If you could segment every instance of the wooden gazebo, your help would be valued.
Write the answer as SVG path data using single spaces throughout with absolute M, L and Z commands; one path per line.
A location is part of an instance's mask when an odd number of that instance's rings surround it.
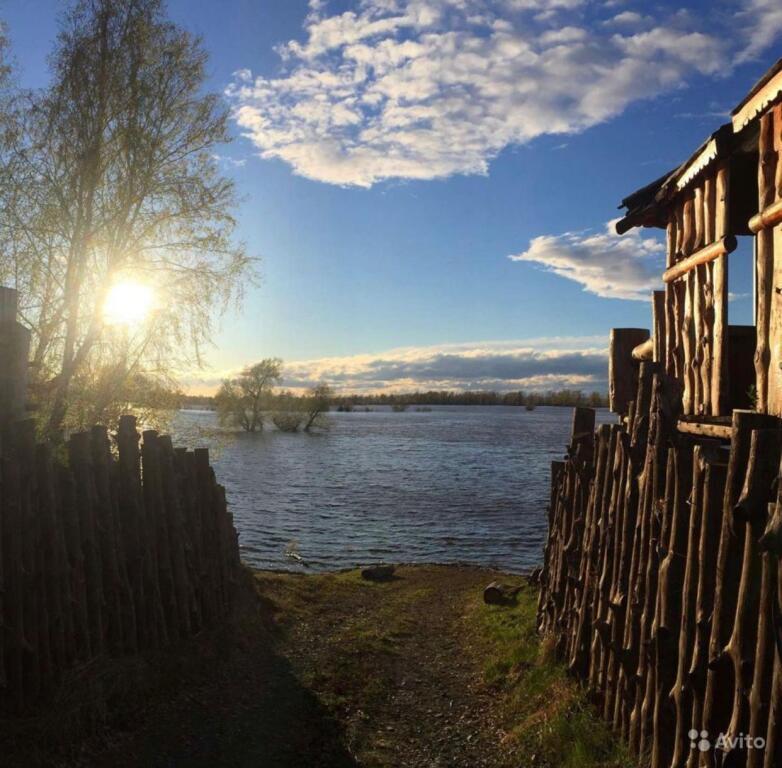
M 665 290 L 654 295 L 652 340 L 635 348 L 633 357 L 662 363 L 667 374 L 678 384 L 681 398 L 681 430 L 716 436 L 728 436 L 730 416 L 734 408 L 748 408 L 778 416 L 782 416 L 782 226 L 782 60 L 772 67 L 733 111 L 731 122 L 720 127 L 682 165 L 621 201 L 626 213 L 616 226 L 619 235 L 637 226 L 665 228 L 667 232 L 667 263 L 662 278 Z M 728 258 L 742 236 L 755 237 L 755 326 L 730 326 L 728 314 Z M 632 389 L 626 358 L 627 339 L 639 340 L 637 328 L 615 330 L 611 377 L 612 408 L 622 414 L 629 405 L 622 393 Z

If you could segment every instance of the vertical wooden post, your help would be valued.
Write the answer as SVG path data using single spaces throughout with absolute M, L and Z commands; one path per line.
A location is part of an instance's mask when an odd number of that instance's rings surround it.
M 696 336 L 694 316 L 694 308 L 696 300 L 695 291 L 695 273 L 691 271 L 677 282 L 682 284 L 683 297 L 683 317 L 681 337 L 683 356 L 682 378 L 683 382 L 683 412 L 688 415 L 696 413 L 696 408 L 698 396 L 697 379 L 694 374 L 694 361 L 696 342 Z M 692 197 L 688 197 L 683 201 L 682 216 L 683 231 L 681 254 L 686 257 L 694 251 L 696 235 L 695 230 L 695 216 L 694 201 Z
M 757 411 L 766 412 L 768 408 L 768 392 L 770 353 L 769 337 L 771 306 L 773 287 L 773 230 L 764 229 L 756 234 L 756 260 L 757 306 L 757 345 L 755 359 L 757 398 Z M 767 112 L 760 117 L 758 186 L 759 198 L 759 210 L 763 210 L 773 202 L 775 194 L 774 184 L 777 156 L 774 150 L 773 127 L 773 113 Z
M 103 568 L 98 537 L 98 526 L 96 516 L 96 495 L 90 446 L 90 434 L 86 432 L 72 434 L 68 444 L 69 466 L 75 481 L 75 504 L 78 512 L 84 565 L 91 652 L 94 657 L 103 653 L 105 649 L 104 614 Z
M 768 389 L 768 412 L 777 415 L 782 415 L 782 262 L 782 226 L 778 224 L 759 233 L 757 242 L 760 247 L 762 237 L 763 247 L 771 250 L 772 275 L 768 278 L 771 285 L 770 295 L 768 344 L 769 350 Z M 782 104 L 777 104 L 769 110 L 767 116 L 771 123 L 771 151 L 775 159 L 774 166 L 774 179 L 766 179 L 765 197 L 773 203 L 782 202 Z
M 173 593 L 172 600 L 176 613 L 176 621 L 180 635 L 186 636 L 191 633 L 190 611 L 189 606 L 191 602 L 191 587 L 187 571 L 185 551 L 189 537 L 182 515 L 176 482 L 174 463 L 174 452 L 170 437 L 161 435 L 158 440 L 161 485 L 163 508 L 167 523 L 168 541 L 170 552 L 169 556 L 173 578 Z
M 666 352 L 666 320 L 665 291 L 654 291 L 652 294 L 652 314 L 653 320 L 652 324 L 653 328 L 652 332 L 654 341 L 653 361 L 660 364 L 665 368 Z
M 665 298 L 665 368 L 667 373 L 673 380 L 677 377 L 677 365 L 676 361 L 678 340 L 677 335 L 676 312 L 676 299 L 673 283 L 667 283 L 664 288 Z M 677 230 L 678 224 L 677 217 L 673 209 L 669 214 L 669 219 L 666 231 L 667 238 L 666 257 L 666 268 L 673 266 L 677 257 L 676 253 L 678 238 Z
M 9 690 L 13 707 L 18 711 L 22 711 L 26 705 L 23 650 L 25 646 L 24 613 L 23 548 L 23 528 L 19 463 L 11 456 L 5 455 L 2 460 L 3 513 L 0 519 L 2 530 L 0 541 L 2 548 L 3 576 L 3 633 L 5 684 Z
M 729 386 L 729 373 L 727 363 L 726 345 L 728 324 L 728 255 L 719 256 L 713 264 L 713 329 L 711 390 L 711 414 L 717 416 L 728 414 L 728 405 L 727 394 Z M 728 211 L 729 199 L 729 165 L 723 164 L 718 168 L 714 185 L 714 240 L 728 235 L 729 221 Z
M 693 443 L 688 439 L 681 439 L 673 450 L 674 494 L 672 516 L 665 543 L 666 554 L 660 566 L 658 600 L 658 619 L 653 637 L 656 668 L 656 689 L 653 721 L 652 768 L 662 768 L 670 764 L 674 746 L 673 739 L 676 723 L 676 713 L 669 695 L 676 679 L 679 633 L 682 614 L 681 592 L 683 587 L 690 515 L 689 499 L 693 480 Z
M 703 505 L 697 555 L 698 570 L 693 647 L 686 683 L 692 698 L 692 712 L 690 729 L 702 730 L 703 706 L 706 683 L 709 643 L 718 543 L 717 532 L 720 530 L 728 455 L 724 448 L 702 451 L 701 459 L 704 464 L 703 491 Z M 697 768 L 700 752 L 691 749 L 687 761 L 687 768 Z
M 681 617 L 678 635 L 677 668 L 675 681 L 670 694 L 675 706 L 676 720 L 672 766 L 683 766 L 690 751 L 688 733 L 690 729 L 692 716 L 692 688 L 686 683 L 694 646 L 695 617 L 699 563 L 697 551 L 701 526 L 701 517 L 703 510 L 703 483 L 705 472 L 705 464 L 703 460 L 704 444 L 694 446 L 692 490 L 688 530 L 684 560 L 684 573 L 681 594 Z
M 42 579 L 39 572 L 40 532 L 40 519 L 36 507 L 35 460 L 35 427 L 32 420 L 16 421 L 12 428 L 12 449 L 19 464 L 19 498 L 22 527 L 18 533 L 21 539 L 23 577 L 22 582 L 24 643 L 23 650 L 23 661 L 25 696 L 28 702 L 34 702 L 40 694 L 42 681 L 42 642 L 43 631 L 41 624 Z
M 635 396 L 637 388 L 638 363 L 632 359 L 632 349 L 649 339 L 650 335 L 648 329 L 632 328 L 613 328 L 610 333 L 609 354 L 609 406 L 611 411 L 623 415 L 627 413 L 629 404 Z
M 135 416 L 121 416 L 117 435 L 118 451 L 117 477 L 120 530 L 124 543 L 127 573 L 132 594 L 137 636 L 135 643 L 138 648 L 154 647 L 156 643 L 156 623 L 150 619 L 153 596 L 148 589 L 145 544 L 145 536 L 142 531 L 143 524 L 138 439 Z

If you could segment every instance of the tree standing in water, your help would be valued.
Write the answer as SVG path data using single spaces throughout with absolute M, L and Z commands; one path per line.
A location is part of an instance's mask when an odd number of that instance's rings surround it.
M 218 416 L 222 424 L 241 428 L 248 432 L 255 432 L 263 429 L 263 412 L 267 409 L 272 392 L 272 387 L 281 381 L 282 361 L 278 358 L 267 358 L 254 365 L 245 368 L 237 378 L 224 380 L 215 398 Z

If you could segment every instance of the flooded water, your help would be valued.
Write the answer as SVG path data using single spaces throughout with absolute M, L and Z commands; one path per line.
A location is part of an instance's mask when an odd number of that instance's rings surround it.
M 519 572 L 540 564 L 545 531 L 550 461 L 562 457 L 570 429 L 571 409 L 542 407 L 530 412 L 521 408 L 497 406 L 441 406 L 426 412 L 377 409 L 371 412 L 330 413 L 331 429 L 324 434 L 288 434 L 270 430 L 259 434 L 218 434 L 214 414 L 192 411 L 179 412 L 172 431 L 179 444 L 210 445 L 216 474 L 225 487 L 239 533 L 243 560 L 257 567 L 297 570 L 330 570 L 378 562 L 473 563 Z M 597 420 L 611 420 L 611 414 L 601 410 Z

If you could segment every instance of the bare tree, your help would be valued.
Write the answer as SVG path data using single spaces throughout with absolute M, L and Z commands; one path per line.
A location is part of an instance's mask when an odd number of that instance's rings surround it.
M 263 428 L 263 411 L 265 410 L 272 392 L 272 387 L 281 380 L 282 361 L 278 358 L 267 358 L 254 365 L 247 368 L 236 378 L 224 380 L 215 398 L 218 416 L 222 424 L 240 427 L 248 432 L 255 432 Z
M 226 109 L 218 95 L 203 92 L 207 57 L 200 40 L 167 20 L 161 0 L 78 0 L 63 18 L 51 60 L 52 82 L 47 89 L 17 96 L 12 150 L 5 153 L 2 172 L 9 181 L 0 188 L 0 280 L 14 282 L 24 300 L 24 319 L 33 332 L 33 375 L 45 428 L 54 435 L 69 422 L 69 406 L 75 381 L 87 371 L 113 370 L 119 354 L 125 375 L 117 378 L 115 390 L 120 401 L 127 383 L 140 374 L 163 384 L 177 368 L 201 362 L 201 351 L 210 334 L 215 313 L 240 296 L 251 262 L 233 238 L 234 185 L 219 172 L 214 149 L 228 139 Z M 153 287 L 157 299 L 153 313 L 141 323 L 119 332 L 105 323 L 104 306 L 113 284 L 135 279 Z

